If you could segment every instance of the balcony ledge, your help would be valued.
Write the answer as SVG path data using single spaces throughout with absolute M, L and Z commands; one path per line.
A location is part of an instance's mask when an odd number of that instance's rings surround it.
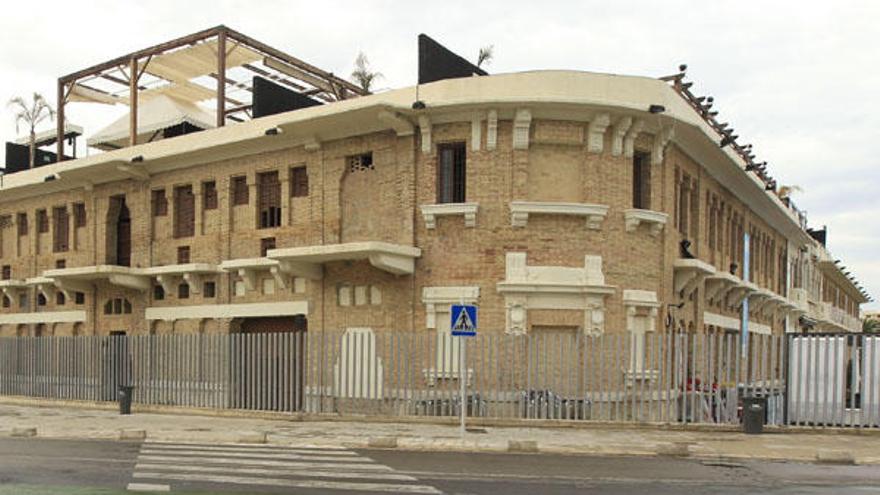
M 597 231 L 606 217 L 609 207 L 605 205 L 578 203 L 542 202 L 512 201 L 510 205 L 511 215 L 511 223 L 513 227 L 527 227 L 529 215 L 537 214 L 546 215 L 564 215 L 583 216 L 586 220 L 586 228 Z
M 715 267 L 697 259 L 678 259 L 673 262 L 674 278 L 674 291 L 686 300 L 701 281 L 708 276 L 716 273 Z
M 465 227 L 475 227 L 476 223 L 476 216 L 478 209 L 478 203 L 444 203 L 442 204 L 429 204 L 421 205 L 420 207 L 424 220 L 427 229 L 435 229 L 437 217 L 444 216 L 455 216 L 459 215 L 464 216 L 464 223 Z
M 656 237 L 663 229 L 668 219 L 668 214 L 652 210 L 638 209 L 628 209 L 623 211 L 625 223 L 625 230 L 628 232 L 636 231 L 640 225 L 644 225 L 648 226 L 650 234 Z

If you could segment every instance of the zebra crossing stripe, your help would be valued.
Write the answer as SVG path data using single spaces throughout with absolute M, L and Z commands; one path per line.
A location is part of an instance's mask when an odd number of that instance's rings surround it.
M 356 462 L 374 462 L 370 459 L 362 457 L 353 457 L 331 456 L 307 454 L 290 454 L 281 452 L 277 453 L 243 452 L 219 452 L 216 454 L 224 457 L 237 458 L 272 459 L 287 460 L 301 460 L 330 461 L 342 463 Z M 195 456 L 214 455 L 214 451 L 184 450 L 179 450 L 171 451 L 146 447 L 141 449 L 141 453 L 147 455 L 171 455 L 183 458 L 190 456 Z
M 343 468 L 347 470 L 378 471 L 393 471 L 390 467 L 370 461 L 358 463 L 334 463 L 319 462 L 248 459 L 220 456 L 212 457 L 169 456 L 157 455 L 140 455 L 137 462 L 150 461 L 180 464 L 203 463 L 212 464 L 257 465 L 277 467 L 300 468 L 324 468 L 334 469 Z
M 326 481 L 295 479 L 269 478 L 262 477 L 256 478 L 225 475 L 218 475 L 206 476 L 202 474 L 146 472 L 135 472 L 132 477 L 140 479 L 150 479 L 205 482 L 223 484 L 231 484 L 311 489 L 328 489 L 370 492 L 408 493 L 427 494 L 441 494 L 442 492 L 433 487 L 425 485 L 415 485 L 380 483 L 336 481 Z
M 170 492 L 170 485 L 165 485 L 141 483 L 129 483 L 126 488 L 128 491 L 141 492 Z
M 323 452 L 330 451 L 342 452 L 357 455 L 344 447 L 331 445 L 325 446 L 299 446 L 293 447 L 282 445 L 258 444 L 234 443 L 209 443 L 211 444 L 192 442 L 180 442 L 164 440 L 148 439 L 142 444 L 146 446 L 185 447 L 195 446 L 208 447 L 245 448 L 255 448 L 277 450 L 298 449 Z
M 358 456 L 357 453 L 347 450 L 330 450 L 299 448 L 255 447 L 236 445 L 216 445 L 178 444 L 167 444 L 145 443 L 143 449 L 171 451 L 178 451 L 193 450 L 211 452 L 243 452 L 266 453 L 285 453 L 309 455 L 310 454 L 318 454 L 326 456 L 332 456 L 347 457 Z
M 222 466 L 190 466 L 171 464 L 138 463 L 135 468 L 138 471 L 166 471 L 189 472 L 218 473 L 228 473 L 233 472 L 237 474 L 261 475 L 296 476 L 303 477 L 326 478 L 361 479 L 392 480 L 399 481 L 418 481 L 417 478 L 407 475 L 390 472 L 371 472 L 341 471 L 306 469 L 272 469 L 252 467 L 237 467 L 233 468 Z

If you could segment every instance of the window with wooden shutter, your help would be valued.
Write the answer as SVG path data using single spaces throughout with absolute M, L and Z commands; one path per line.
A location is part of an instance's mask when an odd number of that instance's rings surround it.
M 466 147 L 464 142 L 457 143 L 446 143 L 438 146 L 437 203 L 462 203 L 466 201 Z
M 246 178 L 245 176 L 239 176 L 231 178 L 231 188 L 232 202 L 233 206 L 244 205 L 248 204 L 249 200 L 249 191 Z
M 205 281 L 203 288 L 203 294 L 204 298 L 212 298 L 216 297 L 216 282 L 212 281 Z
M 178 287 L 178 299 L 188 299 L 189 297 L 189 285 L 186 283 L 181 283 Z
M 64 252 L 68 251 L 69 245 L 69 215 L 66 207 L 54 207 L 53 212 L 53 252 Z
M 79 305 L 83 305 L 85 302 L 85 294 L 82 292 L 75 292 L 75 304 Z
M 279 175 L 277 171 L 259 173 L 257 177 L 258 193 L 259 228 L 268 228 L 279 227 L 281 224 L 281 207 L 280 203 L 281 187 L 279 180 Z
M 308 196 L 309 192 L 307 168 L 303 166 L 291 168 L 291 197 L 304 197 Z
M 58 269 L 62 269 L 66 268 L 66 260 L 64 259 L 57 259 L 55 263 L 55 268 Z
M 203 206 L 203 210 L 212 210 L 218 208 L 218 198 L 216 186 L 216 181 L 209 181 L 202 184 Z
M 74 224 L 76 228 L 86 227 L 87 222 L 86 211 L 84 203 L 76 203 L 73 205 L 74 217 Z
M 17 221 L 18 235 L 21 236 L 26 236 L 28 233 L 28 217 L 26 213 L 18 213 L 17 217 Z
M 165 296 L 165 292 L 163 287 L 158 284 L 153 286 L 153 298 L 158 301 L 160 300 L 164 300 Z
M 44 208 L 39 210 L 37 210 L 36 214 L 38 233 L 49 233 L 49 221 L 47 212 Z
M 195 231 L 195 199 L 191 185 L 175 187 L 174 192 L 175 209 L 174 210 L 174 234 L 175 238 L 190 237 L 194 235 Z
M 10 280 L 11 278 L 11 265 L 3 265 L 2 268 L 2 276 L 0 276 L 3 280 Z
M 157 189 L 152 191 L 151 203 L 152 207 L 152 214 L 154 217 L 167 216 L 167 201 L 166 194 L 164 189 Z

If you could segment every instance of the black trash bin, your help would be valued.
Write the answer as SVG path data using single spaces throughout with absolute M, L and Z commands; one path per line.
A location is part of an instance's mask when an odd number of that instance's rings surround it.
M 748 434 L 759 434 L 763 432 L 763 428 L 765 421 L 767 405 L 767 399 L 764 397 L 747 397 L 743 399 L 743 431 Z
M 131 415 L 131 408 L 133 391 L 134 387 L 132 386 L 118 386 L 118 398 L 120 414 L 123 415 Z

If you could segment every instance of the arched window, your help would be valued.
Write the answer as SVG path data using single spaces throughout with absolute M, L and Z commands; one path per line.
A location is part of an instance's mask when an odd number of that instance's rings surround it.
M 129 300 L 122 298 L 114 298 L 106 302 L 104 306 L 104 315 L 111 315 L 132 314 L 132 306 Z

